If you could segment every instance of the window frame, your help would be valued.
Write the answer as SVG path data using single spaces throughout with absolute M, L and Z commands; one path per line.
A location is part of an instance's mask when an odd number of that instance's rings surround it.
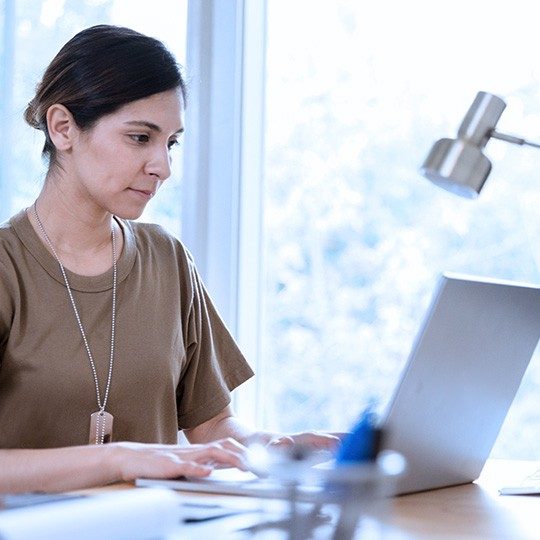
M 4 0 L 2 24 L 2 40 L 0 74 L 0 110 L 0 125 L 2 126 L 3 140 L 0 146 L 0 199 L 5 203 L 0 205 L 0 224 L 12 215 L 11 185 L 10 181 L 12 168 L 11 150 L 12 146 L 13 118 L 13 105 L 14 67 L 15 55 L 15 0 Z
M 263 270 L 263 175 L 266 18 L 266 0 L 209 0 L 204 2 L 190 0 L 188 4 L 187 71 L 189 92 L 186 110 L 186 127 L 182 199 L 183 205 L 182 240 L 193 254 L 200 273 L 222 317 L 255 371 L 261 368 L 260 356 Z M 257 385 L 261 384 L 262 376 L 235 391 L 234 406 L 241 417 L 253 424 L 259 424 L 262 412 L 258 399 Z

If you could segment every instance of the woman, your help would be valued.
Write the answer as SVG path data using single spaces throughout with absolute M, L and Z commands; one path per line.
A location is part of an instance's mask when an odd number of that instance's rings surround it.
M 174 58 L 159 41 L 125 28 L 100 25 L 80 32 L 63 47 L 47 69 L 25 116 L 30 125 L 45 133 L 44 155 L 50 162 L 44 185 L 35 203 L 0 228 L 0 471 L 0 491 L 62 490 L 92 486 L 139 477 L 205 476 L 214 465 L 245 468 L 245 445 L 255 441 L 267 444 L 307 444 L 322 448 L 334 448 L 337 438 L 327 434 L 306 433 L 287 436 L 253 431 L 236 420 L 230 406 L 230 392 L 253 374 L 212 305 L 189 254 L 181 243 L 158 226 L 133 222 L 170 174 L 170 151 L 184 131 L 185 84 Z M 178 430 L 183 430 L 192 446 L 176 446 Z

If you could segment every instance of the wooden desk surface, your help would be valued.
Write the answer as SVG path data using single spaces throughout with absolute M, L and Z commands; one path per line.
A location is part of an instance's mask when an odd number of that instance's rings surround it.
M 393 540 L 430 539 L 489 539 L 540 540 L 540 496 L 499 496 L 498 488 L 508 485 L 517 485 L 528 475 L 540 469 L 540 462 L 515 462 L 490 460 L 476 483 L 397 497 L 391 500 L 390 512 L 382 517 L 381 523 L 368 527 L 371 534 L 364 536 L 360 527 L 357 538 L 381 538 Z M 216 520 L 203 530 L 199 525 L 186 527 L 178 534 L 178 539 L 210 537 L 206 534 L 222 538 L 249 538 L 244 534 L 232 535 L 245 523 L 245 515 Z M 216 502 L 242 499 L 241 497 L 211 496 Z M 285 538 L 287 535 L 261 535 L 265 539 Z M 126 484 L 102 489 L 114 489 L 132 487 Z M 320 538 L 329 538 L 327 533 Z
M 394 498 L 391 527 L 396 539 L 458 538 L 463 539 L 540 539 L 540 497 L 532 496 L 499 496 L 498 488 L 508 485 L 517 485 L 528 475 L 540 468 L 540 462 L 513 462 L 489 460 L 478 481 L 470 484 Z

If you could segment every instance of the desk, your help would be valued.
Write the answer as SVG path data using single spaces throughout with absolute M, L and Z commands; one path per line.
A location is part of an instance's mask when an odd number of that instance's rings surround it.
M 392 522 L 391 528 L 397 533 L 396 539 L 456 538 L 463 539 L 540 539 L 540 497 L 512 496 L 498 496 L 498 488 L 507 485 L 516 485 L 525 477 L 540 468 L 540 462 L 513 462 L 489 460 L 476 483 L 398 497 L 394 500 Z
M 391 540 L 432 539 L 494 539 L 531 540 L 540 538 L 540 497 L 508 496 L 498 496 L 497 488 L 517 483 L 540 467 L 540 462 L 513 462 L 489 460 L 478 481 L 473 484 L 464 485 L 397 497 L 392 500 L 392 512 L 382 518 L 382 524 L 375 526 L 369 522 L 364 524 L 364 536 L 360 527 L 358 538 L 382 538 Z M 254 514 L 244 514 L 201 524 L 187 526 L 177 535 L 172 535 L 170 539 L 203 538 L 254 538 L 238 531 L 262 518 Z M 274 531 L 255 536 L 265 540 L 286 538 L 284 534 L 278 534 Z M 238 500 L 242 497 L 211 496 L 216 502 Z M 328 538 L 327 533 L 316 538 Z M 258 502 L 261 506 L 267 502 Z

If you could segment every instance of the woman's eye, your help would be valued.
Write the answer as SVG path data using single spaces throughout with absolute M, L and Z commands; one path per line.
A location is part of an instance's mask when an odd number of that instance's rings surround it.
M 136 142 L 142 144 L 147 142 L 151 139 L 150 138 L 147 134 L 134 134 L 129 136 Z
M 173 139 L 168 142 L 168 148 L 170 149 L 176 145 L 180 144 L 178 143 L 180 142 L 176 139 Z

